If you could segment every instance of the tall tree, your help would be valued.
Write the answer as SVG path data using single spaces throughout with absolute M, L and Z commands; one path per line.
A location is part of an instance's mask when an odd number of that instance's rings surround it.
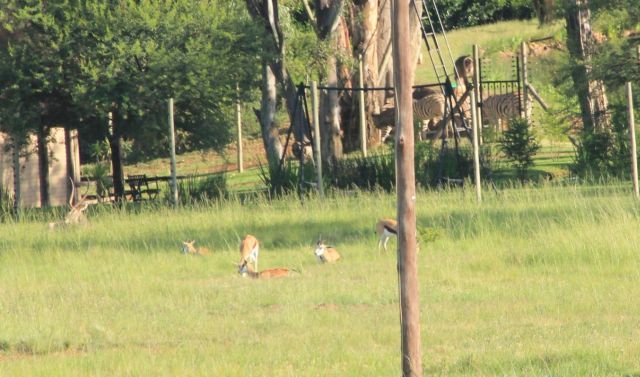
M 567 45 L 571 56 L 573 68 L 571 73 L 579 100 L 583 123 L 585 129 L 600 132 L 610 129 L 611 121 L 608 112 L 608 104 L 604 82 L 593 77 L 592 70 L 592 60 L 594 52 L 595 41 L 593 37 L 591 23 L 591 15 L 588 4 L 588 0 L 568 0 L 565 8 L 567 35 Z

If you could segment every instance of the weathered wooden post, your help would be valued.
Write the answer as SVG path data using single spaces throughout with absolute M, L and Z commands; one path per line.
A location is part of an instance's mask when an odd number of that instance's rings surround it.
M 237 129 L 237 152 L 238 168 L 238 172 L 242 173 L 244 171 L 243 164 L 243 156 L 242 133 L 242 129 L 241 110 L 240 93 L 239 84 L 236 85 L 237 95 L 236 107 Z
M 629 128 L 631 147 L 631 166 L 633 189 L 635 198 L 640 199 L 640 193 L 638 183 L 637 149 L 636 146 L 635 123 L 634 114 L 633 100 L 632 87 L 631 82 L 626 82 L 627 106 L 627 111 Z
M 531 114 L 529 110 L 530 109 L 529 100 L 530 102 L 529 95 L 528 68 L 528 47 L 525 41 L 522 41 L 520 51 L 522 66 L 521 71 L 523 83 L 522 90 L 522 115 L 524 115 L 524 119 L 530 124 L 531 120 Z
M 474 177 L 475 179 L 476 193 L 477 201 L 480 202 L 482 201 L 480 169 L 479 150 L 478 119 L 477 115 L 478 111 L 477 106 L 477 101 L 475 91 L 471 91 L 471 110 L 472 122 L 473 144 Z
M 323 197 L 324 193 L 322 171 L 322 166 L 321 143 L 320 137 L 319 114 L 319 103 L 317 85 L 317 81 L 312 81 L 311 84 L 312 106 L 312 112 L 314 132 L 313 138 L 314 144 L 315 156 L 314 156 L 316 165 L 317 179 L 318 188 L 320 196 Z
M 173 98 L 170 98 L 168 104 L 168 120 L 170 132 L 170 147 L 171 159 L 170 163 L 171 175 L 171 180 L 170 184 L 171 188 L 171 196 L 173 204 L 177 205 L 178 203 L 177 176 L 176 167 L 175 138 L 174 121 L 174 103 Z
M 473 44 L 473 49 L 474 75 L 473 81 L 475 97 L 476 97 L 476 106 L 477 112 L 476 112 L 478 128 L 479 141 L 479 145 L 483 145 L 482 130 L 482 113 L 481 108 L 477 107 L 482 101 L 480 87 L 480 61 L 479 48 L 477 44 Z
M 361 53 L 359 56 L 359 85 L 360 89 L 358 94 L 359 100 L 359 117 L 360 135 L 361 151 L 364 157 L 367 157 L 367 142 L 365 110 L 365 103 L 364 80 L 364 70 L 363 57 Z
M 13 209 L 15 217 L 19 217 L 20 204 L 21 200 L 21 185 L 20 162 L 20 144 L 15 137 L 12 137 L 12 154 L 13 176 L 13 182 L 14 196 Z
M 398 268 L 400 288 L 402 363 L 403 377 L 422 377 L 422 363 L 419 318 L 420 314 L 416 250 L 416 220 L 415 205 L 416 201 L 414 159 L 414 142 L 412 96 L 412 86 L 414 77 L 413 54 L 411 47 L 409 0 L 397 0 L 393 2 L 392 34 L 395 96 L 396 104 L 395 122 L 396 126 L 396 138 L 395 145 L 396 153 L 398 240 L 397 246 L 398 260 Z

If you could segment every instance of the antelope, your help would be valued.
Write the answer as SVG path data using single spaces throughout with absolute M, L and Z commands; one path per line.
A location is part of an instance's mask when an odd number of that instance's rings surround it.
M 247 234 L 243 239 L 240 244 L 240 252 L 241 258 L 238 265 L 239 271 L 244 277 L 248 273 L 249 269 L 248 270 L 247 265 L 253 263 L 254 265 L 251 271 L 258 271 L 258 262 L 259 246 L 259 242 L 253 235 Z
M 335 248 L 326 245 L 322 239 L 319 239 L 316 246 L 314 253 L 320 263 L 333 263 L 340 259 L 340 255 Z
M 262 271 L 258 272 L 254 271 L 253 267 L 249 264 L 244 264 L 244 266 L 241 266 L 239 272 L 243 277 L 248 276 L 255 279 L 262 279 L 280 277 L 289 276 L 293 270 L 291 270 L 284 268 L 275 268 Z
M 387 218 L 383 218 L 377 222 L 376 227 L 376 232 L 379 237 L 378 249 L 379 251 L 382 244 L 387 251 L 387 242 L 391 236 L 397 236 L 397 221 L 392 219 Z
M 182 241 L 182 253 L 185 254 L 203 255 L 207 255 L 211 253 L 210 252 L 208 248 L 204 247 L 200 247 L 196 248 L 194 245 L 196 241 L 192 240 L 193 241 Z
M 58 227 L 64 227 L 74 225 L 76 225 L 87 222 L 86 216 L 83 212 L 88 208 L 89 204 L 86 200 L 86 195 L 81 197 L 79 201 L 76 205 L 73 205 L 73 200 L 75 193 L 75 184 L 72 178 L 70 176 L 69 178 L 72 188 L 69 200 L 70 211 L 66 214 L 64 219 L 54 222 L 49 222 L 48 227 L 52 230 Z

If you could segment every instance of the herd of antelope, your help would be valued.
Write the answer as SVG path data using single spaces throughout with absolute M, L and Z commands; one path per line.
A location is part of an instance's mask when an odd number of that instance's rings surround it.
M 276 268 L 260 271 L 258 270 L 259 241 L 255 236 L 248 234 L 242 240 L 240 244 L 240 261 L 237 265 L 239 274 L 244 277 L 248 276 L 254 278 L 267 278 L 287 276 L 296 270 L 284 268 Z M 72 203 L 75 196 L 75 183 L 71 179 L 71 193 L 69 201 L 69 210 L 64 219 L 54 222 L 48 224 L 51 230 L 61 227 L 65 227 L 82 224 L 86 224 L 87 220 L 84 213 L 89 205 L 85 195 L 81 195 L 80 200 L 75 204 Z M 379 238 L 378 247 L 379 251 L 382 247 L 386 251 L 389 238 L 393 236 L 397 236 L 397 221 L 389 218 L 383 218 L 376 223 L 376 232 Z M 321 237 L 317 242 L 314 254 L 319 263 L 336 263 L 341 257 L 338 251 L 333 247 L 326 244 Z M 198 255 L 203 256 L 212 253 L 205 247 L 195 247 L 195 240 L 182 242 L 182 253 L 190 255 Z
M 240 260 L 237 265 L 239 274 L 244 277 L 248 277 L 259 279 L 288 276 L 297 270 L 285 268 L 274 268 L 260 271 L 258 267 L 258 260 L 260 244 L 257 238 L 253 235 L 247 234 L 240 243 Z M 387 242 L 391 236 L 397 236 L 397 223 L 394 219 L 384 218 L 376 223 L 376 232 L 379 238 L 378 249 L 383 248 L 387 251 Z M 341 257 L 338 251 L 334 247 L 327 245 L 321 237 L 317 242 L 314 254 L 319 263 L 336 263 Z M 205 248 L 197 248 L 194 246 L 195 240 L 182 242 L 182 253 L 194 255 L 205 255 L 209 254 L 209 250 Z

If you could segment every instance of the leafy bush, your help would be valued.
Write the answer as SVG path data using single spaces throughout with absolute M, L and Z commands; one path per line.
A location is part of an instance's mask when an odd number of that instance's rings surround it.
M 392 155 L 379 154 L 366 157 L 360 157 L 344 159 L 337 162 L 334 167 L 331 181 L 332 185 L 338 188 L 354 188 L 356 187 L 369 190 L 379 188 L 389 192 L 395 187 L 395 162 Z
M 214 200 L 226 197 L 227 193 L 227 182 L 225 174 L 217 174 L 202 178 L 194 177 L 190 177 L 178 183 L 179 200 L 182 205 Z M 165 190 L 166 195 L 165 200 L 170 201 L 170 190 Z
M 592 131 L 584 131 L 579 140 L 574 140 L 574 145 L 576 148 L 576 156 L 574 162 L 570 168 L 573 173 L 581 177 L 599 178 L 604 177 L 610 177 L 627 178 L 630 174 L 629 164 L 630 156 L 630 144 L 629 131 L 622 116 L 614 116 L 622 112 L 614 112 L 613 125 L 613 129 L 606 132 L 596 133 Z
M 523 181 L 527 178 L 528 169 L 533 165 L 533 157 L 541 147 L 536 140 L 529 124 L 525 119 L 512 119 L 509 123 L 509 128 L 505 131 L 499 143 L 502 151 L 515 167 L 518 177 Z
M 468 147 L 460 147 L 458 154 L 453 147 L 442 150 L 438 142 L 432 143 L 417 143 L 415 149 L 415 168 L 416 184 L 425 187 L 439 187 L 443 182 L 441 178 L 465 179 L 473 174 L 473 167 L 472 150 Z M 356 187 L 364 189 L 374 189 L 379 188 L 388 192 L 393 190 L 396 183 L 394 154 L 380 154 L 365 158 L 361 157 L 342 160 L 338 162 L 331 180 L 332 185 L 339 188 L 351 188 Z M 485 175 L 489 169 L 487 152 L 483 150 L 483 156 Z
M 529 19 L 535 16 L 535 10 L 531 1 L 522 0 L 444 0 L 438 3 L 438 9 L 443 20 L 444 25 L 447 30 L 485 24 L 503 20 L 522 19 Z
M 298 186 L 299 178 L 299 169 L 296 162 L 290 160 L 281 168 L 277 165 L 269 164 L 266 169 L 262 164 L 259 165 L 260 171 L 260 178 L 264 185 L 268 187 L 270 196 L 279 196 L 294 192 Z

